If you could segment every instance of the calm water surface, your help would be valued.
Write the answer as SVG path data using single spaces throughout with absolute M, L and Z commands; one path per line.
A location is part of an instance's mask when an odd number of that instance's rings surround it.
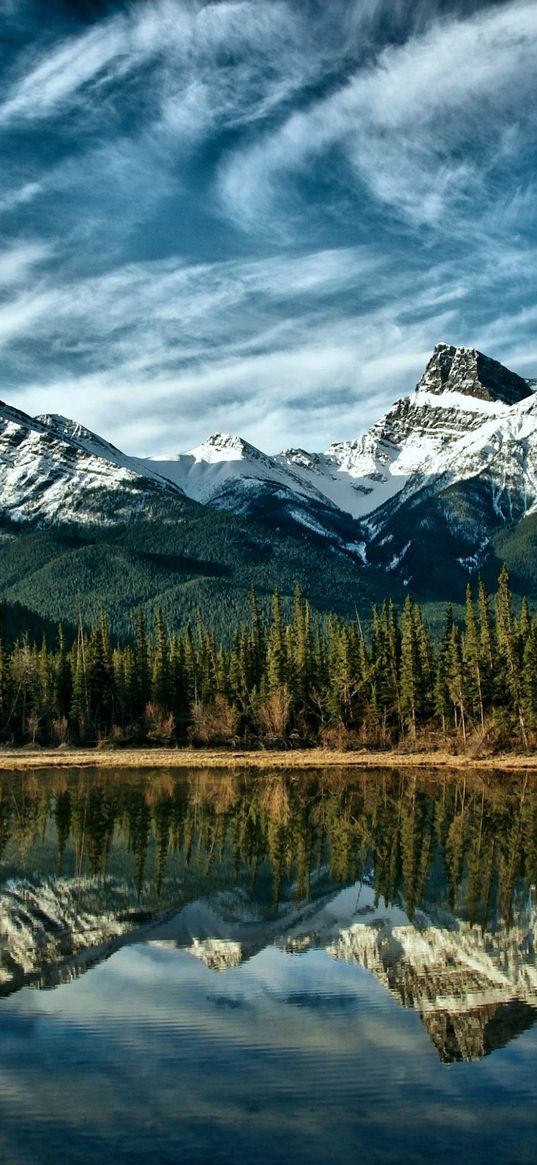
M 453 1162 L 535 1163 L 537 1159 L 537 970 L 536 966 L 537 784 L 524 776 L 442 779 L 380 771 L 363 775 L 324 772 L 254 775 L 221 772 L 64 770 L 0 776 L 0 1159 L 4 1165 L 55 1165 L 59 1162 L 308 1162 Z

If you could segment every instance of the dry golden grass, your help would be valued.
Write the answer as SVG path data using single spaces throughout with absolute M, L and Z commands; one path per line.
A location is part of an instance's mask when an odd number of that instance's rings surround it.
M 144 749 L 73 749 L 7 748 L 0 751 L 0 770 L 19 770 L 66 767 L 165 768 L 230 768 L 277 769 L 351 768 L 355 769 L 388 768 L 479 770 L 537 770 L 537 753 L 527 755 L 512 753 L 483 758 L 445 752 L 377 752 L 371 751 L 343 752 L 319 748 L 307 750 L 262 750 L 258 751 L 166 748 Z

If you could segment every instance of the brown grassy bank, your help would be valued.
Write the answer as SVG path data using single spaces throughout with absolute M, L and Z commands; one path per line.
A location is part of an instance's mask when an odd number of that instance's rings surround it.
M 0 751 L 0 770 L 7 771 L 57 767 L 103 767 L 126 768 L 138 767 L 157 768 L 171 767 L 182 768 L 235 768 L 272 769 L 353 768 L 357 769 L 384 768 L 479 770 L 537 770 L 537 754 L 506 753 L 484 758 L 446 752 L 378 752 L 372 751 L 348 752 L 323 749 L 241 751 L 208 749 L 76 749 L 7 748 Z

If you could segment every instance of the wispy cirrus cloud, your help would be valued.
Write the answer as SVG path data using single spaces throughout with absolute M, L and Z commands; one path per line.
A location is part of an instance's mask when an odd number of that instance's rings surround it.
M 26 281 L 31 271 L 37 266 L 44 263 L 50 254 L 50 248 L 45 242 L 21 242 L 0 252 L 0 282 L 4 287 Z
M 510 165 L 525 148 L 528 131 L 535 130 L 537 115 L 532 97 L 537 55 L 537 8 L 527 0 L 498 9 L 493 7 L 466 20 L 458 18 L 436 21 L 423 33 L 411 36 L 405 43 L 383 48 L 373 62 L 361 68 L 339 90 L 304 110 L 294 111 L 278 129 L 224 162 L 220 179 L 223 204 L 241 222 L 250 226 L 278 200 L 280 191 L 292 177 L 320 164 L 320 158 L 335 147 L 340 150 L 358 180 L 375 198 L 418 223 L 441 227 L 448 216 L 451 228 L 454 206 L 463 217 L 473 219 L 477 202 L 488 203 L 490 193 L 484 183 L 504 157 Z
M 528 0 L 330 0 L 137 0 L 90 6 L 56 3 L 45 23 L 34 0 L 21 0 L 4 11 L 14 33 L 0 81 L 0 132 L 5 164 L 0 203 L 6 250 L 0 257 L 0 348 L 5 396 L 31 411 L 67 411 L 136 453 L 159 452 L 196 444 L 213 428 L 232 428 L 272 451 L 288 443 L 316 446 L 356 433 L 416 379 L 429 350 L 439 338 L 475 344 L 531 374 L 537 238 L 534 161 L 536 120 L 533 92 L 537 38 L 537 10 Z
M 37 295 L 28 299 L 20 290 L 13 304 L 0 309 L 0 343 L 4 340 L 4 357 L 25 373 L 15 396 L 20 407 L 32 412 L 69 412 L 135 454 L 164 453 L 192 447 L 213 431 L 234 429 L 273 453 L 286 444 L 319 447 L 362 431 L 396 397 L 412 388 L 435 341 L 455 334 L 459 342 L 484 344 L 493 338 L 490 310 L 478 325 L 461 330 L 459 317 L 486 285 L 493 299 L 505 276 L 491 255 L 489 267 L 454 271 L 439 261 L 425 273 L 401 267 L 396 276 L 390 263 L 372 247 L 315 252 L 292 257 L 188 265 L 168 261 L 132 264 L 103 276 L 60 286 L 42 281 Z M 514 309 L 504 313 L 502 344 L 494 333 L 494 351 L 506 359 L 517 350 L 530 321 Z M 30 378 L 23 335 L 31 316 L 32 344 L 46 354 L 46 373 L 37 380 Z M 526 257 L 528 277 L 537 259 L 535 251 Z M 17 338 L 11 329 L 20 317 L 25 323 Z M 78 368 L 76 377 L 65 371 L 74 360 Z
M 305 85 L 321 78 L 326 70 L 334 69 L 336 50 L 341 49 L 343 32 L 332 45 L 323 44 L 322 25 L 332 24 L 321 19 L 312 35 L 306 5 L 302 13 L 284 1 L 224 0 L 219 3 L 204 3 L 200 0 L 151 0 L 131 5 L 76 35 L 70 34 L 53 46 L 39 47 L 25 55 L 0 105 L 0 124 L 53 117 L 70 107 L 95 99 L 97 104 L 129 75 L 151 61 L 153 72 L 145 93 L 157 124 L 173 133 L 190 137 L 205 133 L 210 126 L 245 125 L 269 115 Z

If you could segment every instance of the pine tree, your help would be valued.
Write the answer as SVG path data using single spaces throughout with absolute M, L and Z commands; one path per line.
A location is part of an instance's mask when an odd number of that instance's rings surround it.
M 155 618 L 155 643 L 152 664 L 152 689 L 151 693 L 153 702 L 163 711 L 169 711 L 171 702 L 170 665 L 168 633 L 162 610 L 159 606 Z
M 135 621 L 134 666 L 133 719 L 140 719 L 143 715 L 145 708 L 151 697 L 151 676 L 145 617 L 141 607 L 136 610 Z
M 71 663 L 66 648 L 63 626 L 59 624 L 57 638 L 57 650 L 53 665 L 53 703 L 55 712 L 60 719 L 68 716 L 71 704 L 72 686 L 72 676 Z
M 520 665 L 515 624 L 512 608 L 512 599 L 508 567 L 504 564 L 500 572 L 495 603 L 496 615 L 496 635 L 498 651 L 498 657 L 496 665 L 497 689 L 501 706 L 507 709 L 511 708 L 519 720 L 524 745 L 527 746 L 527 738 L 521 700 Z
M 535 729 L 537 725 L 537 625 L 531 626 L 526 638 L 523 654 L 521 688 L 521 701 L 523 717 L 529 729 Z
M 484 583 L 480 578 L 478 586 L 479 636 L 480 644 L 480 668 L 482 697 L 485 709 L 489 708 L 492 704 L 494 687 L 494 674 L 495 638 L 488 593 Z
M 461 728 L 464 746 L 466 744 L 466 716 L 465 693 L 465 681 L 460 632 L 455 624 L 452 628 L 446 661 L 446 682 L 453 709 L 456 729 Z
M 287 686 L 289 671 L 286 639 L 282 611 L 281 600 L 278 592 L 274 593 L 272 604 L 272 622 L 269 630 L 267 656 L 267 678 L 269 692 L 274 692 Z
M 266 651 L 265 636 L 259 608 L 256 590 L 252 587 L 251 596 L 251 613 L 250 617 L 251 635 L 251 678 L 252 686 L 258 690 L 260 688 L 265 666 L 265 659 Z
M 411 597 L 407 596 L 404 606 L 402 617 L 400 681 L 401 707 L 405 723 L 409 730 L 412 738 L 416 740 L 420 693 L 420 661 L 418 640 L 414 615 L 414 605 Z
M 454 624 L 452 604 L 449 604 L 446 610 L 445 623 L 441 640 L 436 666 L 434 694 L 434 703 L 436 715 L 441 719 L 442 733 L 446 735 L 448 718 L 451 708 L 451 701 L 448 683 L 448 662 L 452 633 Z
M 466 591 L 466 613 L 463 643 L 464 681 L 467 705 L 473 716 L 479 719 L 482 731 L 484 731 L 484 708 L 481 678 L 481 651 L 471 587 L 469 584 Z

